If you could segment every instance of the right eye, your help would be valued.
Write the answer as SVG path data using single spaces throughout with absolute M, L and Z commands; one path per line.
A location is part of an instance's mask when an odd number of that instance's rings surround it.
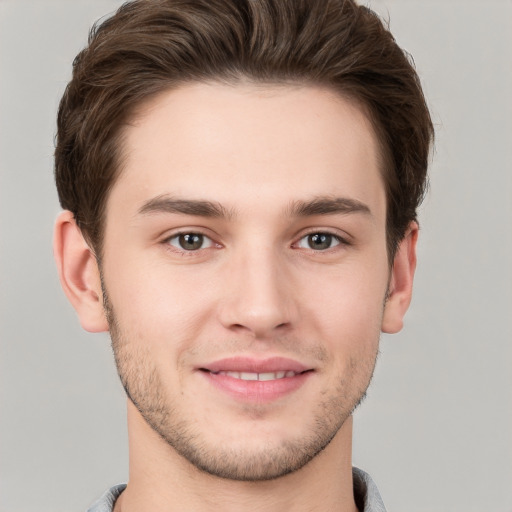
M 177 249 L 185 251 L 198 251 L 198 250 L 212 247 L 214 244 L 212 240 L 208 237 L 200 233 L 189 232 L 185 233 L 179 233 L 171 237 L 167 241 L 168 243 Z

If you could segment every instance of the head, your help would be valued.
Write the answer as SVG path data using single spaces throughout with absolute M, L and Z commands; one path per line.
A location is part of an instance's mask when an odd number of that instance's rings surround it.
M 58 118 L 55 175 L 61 206 L 72 212 L 79 227 L 97 255 L 101 255 L 106 200 L 122 169 L 123 151 L 122 130 L 136 114 L 139 108 L 160 93 L 187 83 L 215 81 L 233 84 L 249 81 L 258 84 L 295 84 L 324 86 L 357 104 L 366 112 L 378 137 L 382 172 L 387 196 L 387 242 L 390 261 L 410 222 L 416 220 L 416 210 L 424 194 L 430 146 L 433 136 L 433 128 L 418 77 L 407 55 L 402 51 L 377 15 L 367 8 L 348 0 L 308 1 L 304 0 L 186 1 L 157 0 L 128 2 L 113 16 L 91 30 L 88 47 L 75 58 L 72 78 L 61 101 Z
M 89 45 L 75 60 L 74 74 L 60 105 L 55 172 L 62 206 L 69 211 L 58 226 L 56 249 L 63 284 L 88 331 L 110 330 L 118 370 L 130 400 L 133 422 L 196 467 L 217 476 L 239 480 L 262 480 L 280 477 L 306 465 L 340 436 L 352 412 L 365 394 L 375 365 L 380 331 L 397 332 L 409 303 L 415 263 L 416 209 L 423 193 L 432 127 L 415 71 L 375 14 L 349 1 L 154 1 L 131 2 L 93 31 Z

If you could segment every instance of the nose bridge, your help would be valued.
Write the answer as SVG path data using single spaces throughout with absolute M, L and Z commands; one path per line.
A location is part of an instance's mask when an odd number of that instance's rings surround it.
M 226 289 L 224 293 L 224 299 L 221 311 L 221 320 L 225 327 L 232 329 L 241 329 L 252 332 L 256 337 L 265 337 L 272 333 L 274 329 L 290 326 L 295 320 L 295 308 L 290 281 L 286 267 L 285 260 L 267 239 L 265 243 L 247 245 L 242 249 L 235 251 L 229 265 Z

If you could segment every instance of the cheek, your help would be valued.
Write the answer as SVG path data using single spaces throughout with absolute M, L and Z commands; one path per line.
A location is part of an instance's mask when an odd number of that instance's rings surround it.
M 312 316 L 318 319 L 319 326 L 323 330 L 328 329 L 329 338 L 354 336 L 363 337 L 368 334 L 379 330 L 382 317 L 387 286 L 387 267 L 381 264 L 381 268 L 347 266 L 339 269 L 330 269 L 322 275 L 317 274 L 316 285 L 312 287 L 309 283 L 308 306 L 304 303 L 303 307 L 308 307 Z
M 189 278 L 180 271 L 161 263 L 143 264 L 135 258 L 131 258 L 126 253 L 123 258 L 110 258 L 116 264 L 105 264 L 104 283 L 117 320 L 123 331 L 127 342 L 148 343 L 157 351 L 160 345 L 163 349 L 171 344 L 185 344 L 192 341 L 197 336 L 208 306 L 208 299 L 198 285 L 198 278 Z
M 387 281 L 387 267 L 383 266 L 378 272 L 370 268 L 362 269 L 340 270 L 324 280 L 323 293 L 319 293 L 317 286 L 309 302 L 310 311 L 305 311 L 303 316 L 310 319 L 303 325 L 307 329 L 313 329 L 307 334 L 317 340 L 325 347 L 330 361 L 329 366 L 332 370 L 328 385 L 337 389 L 341 385 L 341 392 L 345 393 L 347 389 L 354 389 L 359 393 L 363 393 L 367 386 L 372 375 L 378 350 L 380 335 L 380 328 L 383 312 Z

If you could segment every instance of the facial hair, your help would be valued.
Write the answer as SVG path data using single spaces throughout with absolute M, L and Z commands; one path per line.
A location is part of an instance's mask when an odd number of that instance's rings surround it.
M 202 433 L 209 425 L 200 425 L 183 417 L 175 400 L 164 384 L 148 345 L 131 343 L 118 321 L 113 306 L 103 284 L 103 297 L 105 313 L 108 320 L 112 346 L 118 373 L 127 396 L 147 423 L 168 446 L 199 470 L 220 478 L 241 481 L 263 481 L 277 479 L 302 468 L 327 447 L 342 426 L 364 398 L 373 374 L 378 350 L 367 361 L 351 360 L 349 375 L 340 375 L 336 386 L 321 397 L 313 412 L 314 418 L 306 432 L 299 438 L 287 439 L 271 446 L 263 442 L 256 448 L 244 448 L 228 439 L 220 439 L 215 443 L 208 443 Z M 355 387 L 352 377 L 357 373 L 365 375 L 364 379 Z M 257 406 L 251 412 L 257 417 Z M 195 404 L 187 404 L 192 409 Z M 362 363 L 365 367 L 361 373 Z

